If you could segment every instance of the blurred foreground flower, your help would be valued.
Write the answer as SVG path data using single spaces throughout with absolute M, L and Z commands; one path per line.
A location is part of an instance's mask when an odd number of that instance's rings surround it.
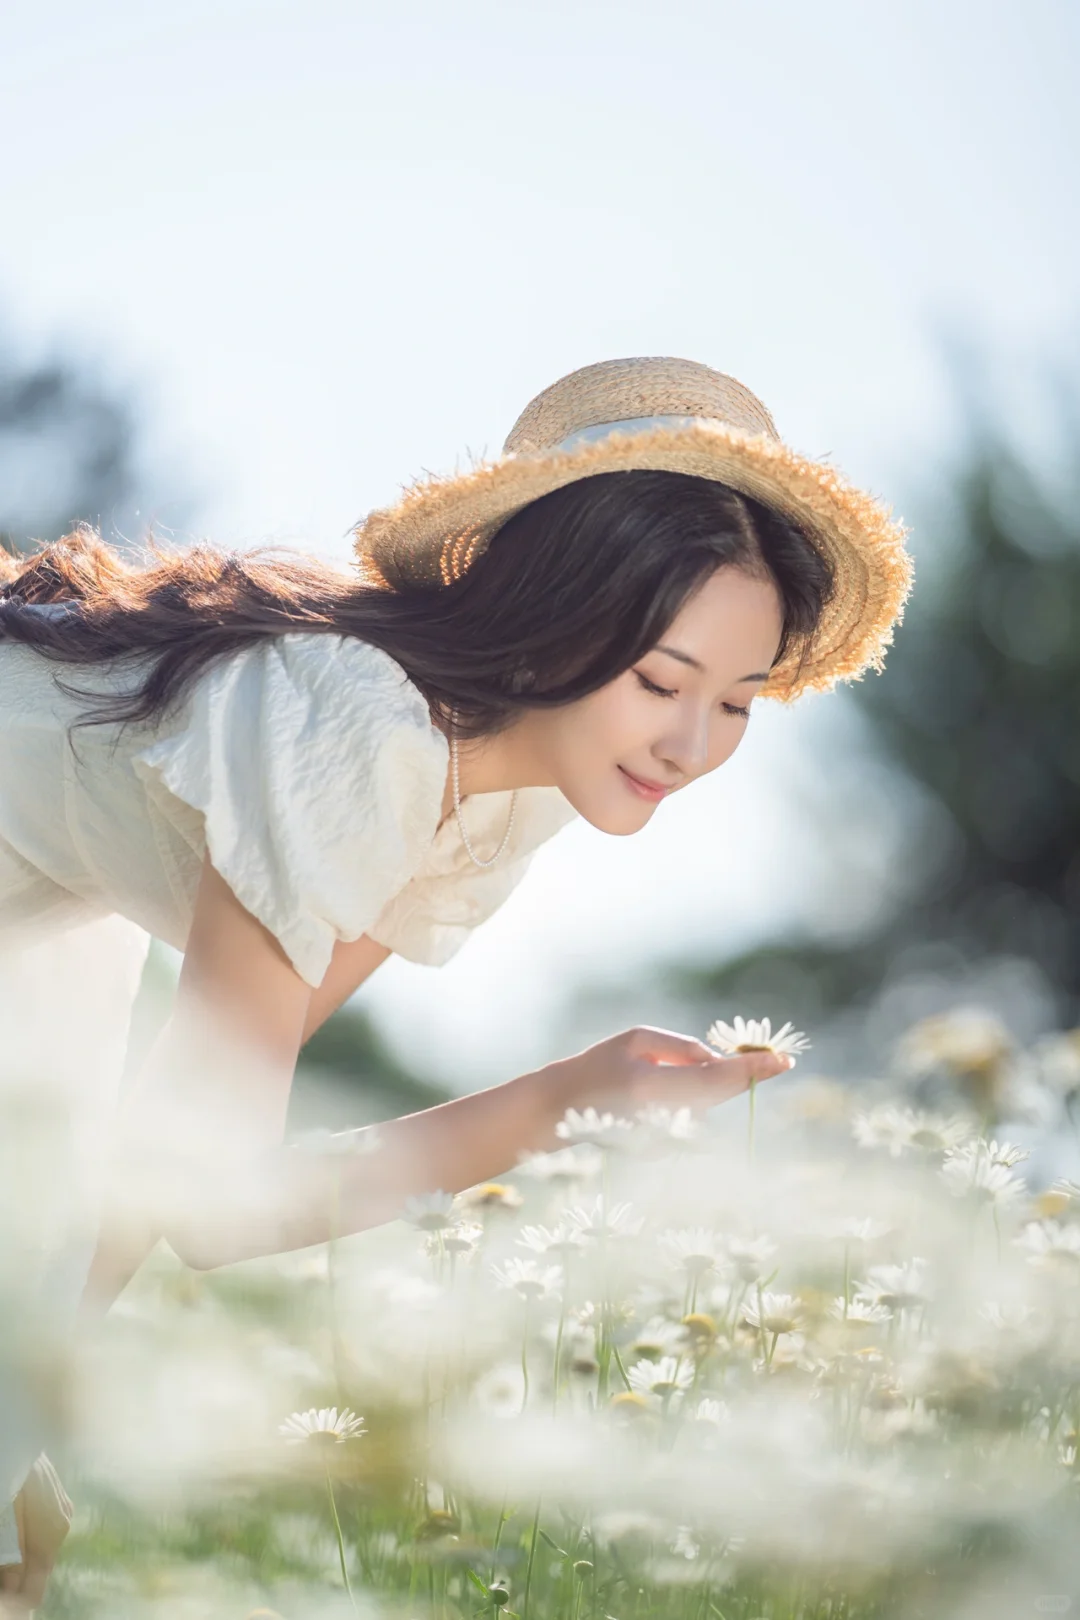
M 457 1224 L 454 1196 L 441 1190 L 437 1190 L 431 1193 L 407 1198 L 403 1208 L 403 1218 L 422 1231 L 434 1232 L 445 1230 Z
M 600 1113 L 591 1105 L 581 1112 L 570 1107 L 555 1127 L 555 1133 L 561 1139 L 573 1144 L 591 1144 L 597 1147 L 617 1147 L 625 1145 L 634 1131 L 633 1122 L 608 1112 Z
M 853 1115 L 851 1122 L 852 1134 L 859 1145 L 870 1148 L 883 1147 L 894 1157 L 900 1157 L 907 1149 L 918 1150 L 928 1155 L 946 1153 L 971 1137 L 976 1129 L 975 1123 L 964 1115 L 933 1113 L 891 1103 L 885 1103 Z
M 355 1237 L 302 1286 L 292 1258 L 204 1276 L 190 1299 L 159 1283 L 140 1313 L 112 1314 L 108 1364 L 82 1396 L 83 1451 L 109 1486 L 102 1543 L 84 1560 L 92 1575 L 56 1610 L 90 1620 L 135 1619 L 125 1593 L 93 1587 L 121 1544 L 125 1580 L 161 1563 L 163 1522 L 148 1494 L 182 1462 L 199 1489 L 184 1536 L 196 1556 L 224 1569 L 247 1557 L 259 1582 L 221 1616 L 271 1601 L 296 1620 L 340 1620 L 357 1582 L 356 1615 L 438 1620 L 508 1611 L 524 1620 L 682 1620 L 959 1615 L 1005 1620 L 1036 1610 L 1023 1592 L 1066 1588 L 1024 1565 L 1029 1528 L 1038 1525 L 1038 1560 L 1067 1562 L 1074 1546 L 1080 1377 L 1080 1182 L 1061 1178 L 1047 1191 L 1022 1179 L 1028 1154 L 948 1098 L 940 1112 L 907 1106 L 874 1084 L 828 1112 L 842 1129 L 776 1131 L 758 1165 L 731 1138 L 681 1109 L 568 1113 L 555 1153 L 528 1156 L 506 1180 L 409 1200 L 401 1222 Z M 287 1410 L 287 1488 L 277 1435 L 268 1481 L 222 1479 L 222 1435 L 239 1387 L 264 1395 L 250 1422 L 257 1456 Z M 118 1414 L 129 1412 L 135 1361 L 160 1372 L 160 1402 L 138 1401 L 138 1465 L 116 1465 Z M 804 1042 L 800 1033 L 739 1019 L 726 1032 L 729 1049 Z M 1071 1053 L 1043 1043 L 1037 1062 L 1057 1064 L 1059 1093 L 1069 1090 Z M 196 1431 L 208 1461 L 201 1475 L 190 1461 Z M 123 1531 L 145 1513 L 143 1550 Z M 338 1407 L 303 1410 L 333 1390 Z M 342 1400 L 363 1404 L 371 1430 Z
M 1019 1198 L 1026 1192 L 1026 1183 L 1011 1173 L 1012 1165 L 1027 1157 L 1027 1151 L 1010 1145 L 980 1140 L 963 1144 L 946 1153 L 940 1171 L 941 1177 L 956 1196 L 969 1195 L 986 1203 L 1003 1204 Z

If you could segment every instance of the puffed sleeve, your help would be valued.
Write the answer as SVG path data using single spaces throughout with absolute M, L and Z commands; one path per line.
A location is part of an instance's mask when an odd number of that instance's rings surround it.
M 241 903 L 276 937 L 300 976 L 313 987 L 322 983 L 336 940 L 354 940 L 366 931 L 420 865 L 438 826 L 447 768 L 447 741 L 432 724 L 426 702 L 397 662 L 382 650 L 351 637 L 292 631 L 243 650 L 204 671 L 189 696 L 180 726 L 141 749 L 132 762 L 161 812 L 178 811 L 177 824 L 196 811 L 211 860 Z
M 420 869 L 389 902 L 367 932 L 375 939 L 409 961 L 434 966 L 444 965 L 465 945 L 472 931 L 503 905 L 527 873 L 538 848 L 578 814 L 558 789 L 542 787 L 521 789 L 512 843 L 490 869 L 473 865 L 451 821 L 441 828 Z M 509 793 L 482 795 L 483 808 L 474 800 L 466 807 L 483 850 L 497 848 L 506 819 Z

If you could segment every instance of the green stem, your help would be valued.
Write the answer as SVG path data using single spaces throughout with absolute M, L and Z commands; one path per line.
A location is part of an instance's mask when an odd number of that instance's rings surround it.
M 508 1498 L 504 1495 L 500 1509 L 498 1522 L 493 1544 L 492 1553 L 491 1573 L 489 1579 L 489 1586 L 494 1583 L 496 1576 L 496 1562 L 503 1531 L 507 1516 L 506 1509 Z
M 347 1568 L 343 1537 L 339 1518 L 328 1463 L 326 1469 L 326 1481 L 334 1524 L 344 1585 L 354 1612 L 358 1613 L 355 1599 L 350 1584 Z
M 628 1375 L 618 1347 L 612 1338 L 611 1343 L 611 1352 L 623 1381 L 626 1390 L 630 1391 L 631 1387 Z
M 577 1579 L 577 1587 L 574 1604 L 573 1615 L 573 1620 L 580 1620 L 580 1614 L 582 1598 L 585 1584 L 585 1580 L 584 1573 L 580 1573 Z
M 569 1283 L 566 1264 L 564 1264 L 564 1279 L 561 1294 L 560 1310 L 554 1352 L 552 1409 L 553 1415 L 557 1412 L 559 1385 L 561 1352 L 564 1334 L 564 1326 L 567 1308 Z
M 541 1508 L 541 1498 L 538 1497 L 534 1516 L 527 1568 L 522 1610 L 522 1620 L 528 1620 L 531 1585 L 538 1534 L 539 1521 Z
M 758 1306 L 758 1326 L 759 1338 L 763 1362 L 767 1370 L 769 1360 L 768 1356 L 764 1315 L 762 1289 L 760 1279 L 756 1284 L 756 1290 Z

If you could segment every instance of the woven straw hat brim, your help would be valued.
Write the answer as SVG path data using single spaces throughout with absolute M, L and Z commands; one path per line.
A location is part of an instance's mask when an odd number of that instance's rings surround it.
M 880 670 L 912 584 L 912 562 L 903 544 L 908 531 L 887 506 L 826 463 L 803 456 L 767 433 L 748 433 L 720 422 L 696 421 L 689 425 L 656 427 L 580 442 L 566 449 L 509 454 L 454 475 L 429 474 L 412 484 L 394 505 L 371 512 L 354 530 L 357 566 L 366 582 L 385 587 L 389 565 L 417 584 L 432 587 L 452 582 L 474 561 L 503 522 L 528 503 L 575 480 L 600 473 L 644 469 L 674 471 L 717 480 L 782 512 L 804 529 L 831 563 L 836 587 L 808 648 L 792 647 L 761 690 L 761 695 L 788 702 L 807 690 L 830 690 L 838 681 L 856 679 L 869 669 Z

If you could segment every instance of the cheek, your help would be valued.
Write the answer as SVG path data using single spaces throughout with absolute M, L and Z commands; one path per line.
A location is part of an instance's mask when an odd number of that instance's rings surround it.
M 634 694 L 620 681 L 591 696 L 579 718 L 576 734 L 581 755 L 587 759 L 610 758 L 618 760 L 647 730 L 647 716 L 634 701 Z
M 745 737 L 748 721 L 733 718 L 718 728 L 720 732 L 714 753 L 714 757 L 710 762 L 710 768 L 714 769 L 728 761 L 736 751 Z

